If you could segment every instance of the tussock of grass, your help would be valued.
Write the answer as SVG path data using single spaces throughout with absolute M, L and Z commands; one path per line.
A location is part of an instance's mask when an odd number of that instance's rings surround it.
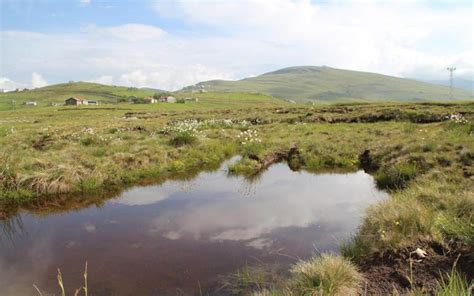
M 451 273 L 444 275 L 438 283 L 438 287 L 436 295 L 439 296 L 450 296 L 454 295 L 459 296 L 471 296 L 473 292 L 474 286 L 474 280 L 471 280 L 471 283 L 468 282 L 466 278 L 461 275 L 454 267 Z
M 293 287 L 296 295 L 332 295 L 336 296 L 341 295 L 357 295 L 360 289 L 362 281 L 362 276 L 351 262 L 339 256 L 328 254 L 315 257 L 307 261 L 302 261 L 296 264 L 291 270 Z
M 170 144 L 173 146 L 178 147 L 186 145 L 191 145 L 197 142 L 197 138 L 194 136 L 190 134 L 186 133 L 181 133 L 170 139 Z
M 449 241 L 455 241 L 472 248 L 474 237 L 473 227 L 474 223 L 474 198 L 469 188 L 469 180 L 457 179 L 457 183 L 451 183 L 451 176 L 447 174 L 432 174 L 420 177 L 404 191 L 393 192 L 391 198 L 378 203 L 369 208 L 359 232 L 351 242 L 344 244 L 341 250 L 344 255 L 357 261 L 375 251 L 404 246 L 420 239 L 428 239 L 440 242 Z
M 416 164 L 410 163 L 399 163 L 399 164 L 387 166 L 383 167 L 375 176 L 376 181 L 378 186 L 383 189 L 402 189 L 407 186 L 409 181 L 415 178 L 417 174 L 420 174 L 419 169 Z

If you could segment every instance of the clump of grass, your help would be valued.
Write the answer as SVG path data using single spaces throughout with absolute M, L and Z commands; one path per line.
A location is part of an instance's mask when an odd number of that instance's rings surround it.
M 84 285 L 81 287 L 75 290 L 74 295 L 75 296 L 79 296 L 82 290 L 83 294 L 83 296 L 88 296 L 88 264 L 86 261 L 85 266 L 85 268 L 83 276 L 84 278 Z M 57 281 L 61 292 L 60 296 L 67 296 L 66 292 L 63 279 L 62 274 L 59 268 L 58 269 Z M 33 285 L 34 289 L 35 289 L 39 296 L 43 296 L 44 295 L 40 289 L 34 284 Z
M 357 264 L 361 263 L 370 253 L 371 249 L 370 243 L 366 240 L 361 237 L 356 235 L 349 240 L 342 243 L 340 247 L 340 251 L 342 256 L 348 259 Z
M 470 283 L 453 267 L 452 271 L 444 276 L 443 275 L 438 283 L 438 287 L 436 295 L 439 296 L 450 296 L 454 295 L 461 296 L 468 296 L 472 295 L 473 290 L 474 286 L 474 281 Z
M 251 159 L 245 157 L 238 161 L 234 163 L 229 165 L 228 168 L 229 174 L 234 175 L 238 175 L 240 174 L 245 175 L 249 175 L 253 174 L 259 170 L 257 169 L 261 166 L 257 160 Z
M 260 291 L 255 291 L 251 293 L 251 296 L 290 296 L 294 294 L 289 290 L 285 289 L 264 289 Z
M 363 280 L 362 276 L 351 262 L 342 257 L 331 254 L 322 254 L 324 255 L 314 257 L 307 261 L 302 261 L 296 264 L 292 269 L 292 286 L 297 295 L 332 295 L 336 296 L 341 295 L 357 295 L 360 289 Z
M 420 172 L 418 167 L 416 163 L 398 163 L 398 164 L 387 166 L 385 166 L 374 176 L 378 186 L 383 189 L 402 189 L 407 186 L 409 181 L 415 178 Z
M 170 139 L 170 145 L 177 147 L 180 147 L 186 145 L 192 145 L 196 143 L 197 141 L 197 137 L 189 133 L 185 132 L 181 133 L 179 133 L 179 134 Z
M 86 137 L 85 137 L 81 139 L 80 138 L 80 143 L 85 146 L 89 146 L 95 143 L 95 139 L 93 137 L 89 136 L 88 136 Z

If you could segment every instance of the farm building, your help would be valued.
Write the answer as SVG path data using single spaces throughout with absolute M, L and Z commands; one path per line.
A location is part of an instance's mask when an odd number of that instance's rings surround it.
M 188 102 L 198 102 L 198 98 L 193 98 L 187 97 L 183 99 L 185 100 L 183 101 Z
M 134 103 L 139 99 L 135 96 L 130 96 L 127 98 L 128 102 L 133 103 Z
M 87 101 L 84 100 L 84 99 L 76 97 L 72 97 L 65 100 L 65 105 L 87 105 Z
M 175 103 L 176 103 L 176 98 L 175 98 L 172 96 L 161 96 L 159 99 L 160 102 Z
M 154 97 L 148 96 L 150 97 L 146 97 L 143 99 L 145 103 L 150 103 L 154 104 L 152 103 L 157 103 L 157 101 Z

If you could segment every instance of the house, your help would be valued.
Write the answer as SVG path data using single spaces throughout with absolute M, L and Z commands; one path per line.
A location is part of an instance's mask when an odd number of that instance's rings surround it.
M 87 101 L 84 100 L 84 99 L 76 97 L 71 97 L 65 100 L 65 105 L 87 105 Z
M 166 96 L 161 96 L 159 99 L 160 102 L 175 103 L 176 103 L 176 98 L 175 98 L 172 96 L 168 96 L 164 95 Z
M 188 102 L 198 102 L 198 98 L 193 98 L 187 97 L 183 99 L 185 100 L 183 101 Z
M 27 106 L 37 106 L 37 102 L 35 101 L 26 101 L 24 104 Z
M 147 97 L 146 97 L 143 99 L 145 103 L 151 103 L 151 104 L 159 102 L 153 97 L 151 96 Z
M 133 103 L 134 103 L 139 99 L 135 96 L 130 96 L 127 98 L 128 102 Z

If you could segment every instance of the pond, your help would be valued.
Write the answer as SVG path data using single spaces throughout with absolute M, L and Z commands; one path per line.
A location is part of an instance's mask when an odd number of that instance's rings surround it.
M 72 290 L 81 286 L 85 262 L 88 262 L 89 291 L 95 295 L 166 295 L 207 293 L 219 286 L 219 279 L 247 265 L 278 264 L 287 267 L 299 258 L 306 258 L 317 252 L 337 251 L 339 244 L 358 229 L 366 207 L 388 196 L 377 189 L 371 176 L 362 171 L 342 174 L 316 174 L 292 171 L 283 163 L 273 165 L 257 179 L 249 182 L 240 177 L 229 177 L 226 170 L 228 163 L 224 163 L 218 171 L 203 172 L 193 179 L 178 181 L 167 181 L 159 185 L 139 186 L 131 188 L 97 207 L 93 206 L 62 213 L 42 214 L 27 212 L 18 215 L 9 223 L 16 222 L 13 228 L 4 226 L 0 244 L 0 295 L 37 295 L 31 285 L 35 284 L 44 292 L 57 293 L 56 273 L 60 267 L 67 289 Z

